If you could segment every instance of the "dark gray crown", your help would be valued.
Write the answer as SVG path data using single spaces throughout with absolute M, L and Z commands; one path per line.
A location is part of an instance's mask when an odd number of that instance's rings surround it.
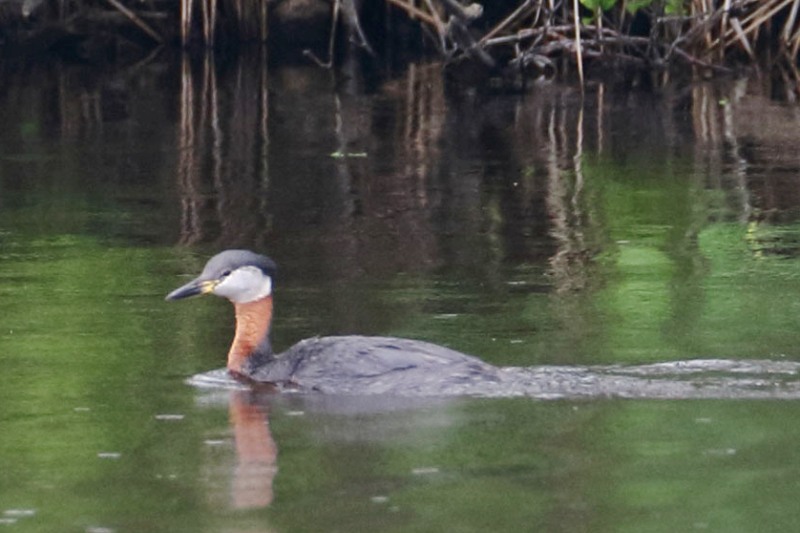
M 277 271 L 277 266 L 275 262 L 267 256 L 258 254 L 248 250 L 235 249 L 222 251 L 208 260 L 200 276 L 203 279 L 219 279 L 224 273 L 233 271 L 240 267 L 249 266 L 254 266 L 260 269 L 270 277 L 274 277 Z

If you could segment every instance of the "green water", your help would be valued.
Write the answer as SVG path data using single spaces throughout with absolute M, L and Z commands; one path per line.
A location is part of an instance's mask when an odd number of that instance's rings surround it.
M 228 303 L 212 298 L 168 304 L 162 296 L 200 270 L 207 256 L 223 248 L 245 245 L 268 253 L 282 265 L 276 284 L 275 344 L 279 349 L 309 335 L 337 333 L 391 334 L 435 341 L 502 365 L 642 363 L 701 358 L 797 360 L 800 215 L 794 110 L 734 86 L 694 92 L 696 110 L 711 102 L 706 116 L 663 97 L 591 96 L 582 103 L 576 92 L 556 87 L 484 100 L 446 97 L 435 67 L 415 69 L 379 86 L 341 85 L 318 68 L 277 68 L 263 75 L 251 66 L 220 66 L 215 86 L 203 92 L 198 64 L 188 84 L 177 63 L 156 63 L 137 69 L 101 73 L 72 68 L 11 71 L 0 96 L 0 299 L 4 313 L 0 328 L 0 527 L 13 531 L 456 531 L 792 531 L 800 526 L 796 402 L 465 399 L 414 402 L 263 396 L 194 390 L 182 383 L 187 376 L 222 365 L 233 320 Z

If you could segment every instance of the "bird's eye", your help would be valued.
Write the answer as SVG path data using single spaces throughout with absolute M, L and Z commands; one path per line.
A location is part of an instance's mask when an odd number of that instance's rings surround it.
M 220 277 L 220 279 L 225 278 L 230 275 L 232 271 L 230 270 L 227 270 L 223 271 Z

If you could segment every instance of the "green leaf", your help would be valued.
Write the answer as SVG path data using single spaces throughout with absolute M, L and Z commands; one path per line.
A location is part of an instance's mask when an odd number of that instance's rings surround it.
M 648 7 L 652 4 L 654 0 L 629 0 L 626 5 L 626 9 L 629 13 L 634 14 L 640 10 L 644 8 Z
M 591 10 L 596 13 L 599 10 L 606 11 L 612 8 L 617 2 L 617 0 L 580 0 L 580 3 L 586 8 Z
M 680 15 L 684 13 L 684 9 L 683 0 L 667 0 L 665 7 L 665 13 L 669 15 Z

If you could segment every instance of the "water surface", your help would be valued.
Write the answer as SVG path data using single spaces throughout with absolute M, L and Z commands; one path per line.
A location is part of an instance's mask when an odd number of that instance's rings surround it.
M 0 95 L 0 294 L 4 309 L 0 341 L 3 380 L 0 395 L 0 521 L 11 530 L 30 531 L 746 531 L 790 531 L 798 525 L 795 401 L 469 398 L 387 401 L 200 391 L 184 385 L 187 376 L 222 365 L 233 321 L 228 304 L 212 298 L 165 304 L 164 294 L 198 272 L 208 256 L 225 247 L 252 247 L 277 259 L 275 345 L 280 349 L 311 335 L 349 333 L 398 335 L 438 342 L 501 366 L 649 364 L 694 359 L 775 361 L 796 362 L 799 268 L 798 113 L 794 107 L 767 99 L 762 81 L 747 80 L 647 94 L 594 85 L 584 99 L 572 88 L 541 84 L 522 94 L 475 95 L 445 86 L 438 65 L 413 65 L 395 76 L 365 76 L 355 67 L 336 74 L 311 67 L 258 68 L 255 62 L 157 60 L 130 68 L 99 70 L 59 64 L 5 69 Z M 795 381 L 791 372 L 769 382 L 772 388 Z

